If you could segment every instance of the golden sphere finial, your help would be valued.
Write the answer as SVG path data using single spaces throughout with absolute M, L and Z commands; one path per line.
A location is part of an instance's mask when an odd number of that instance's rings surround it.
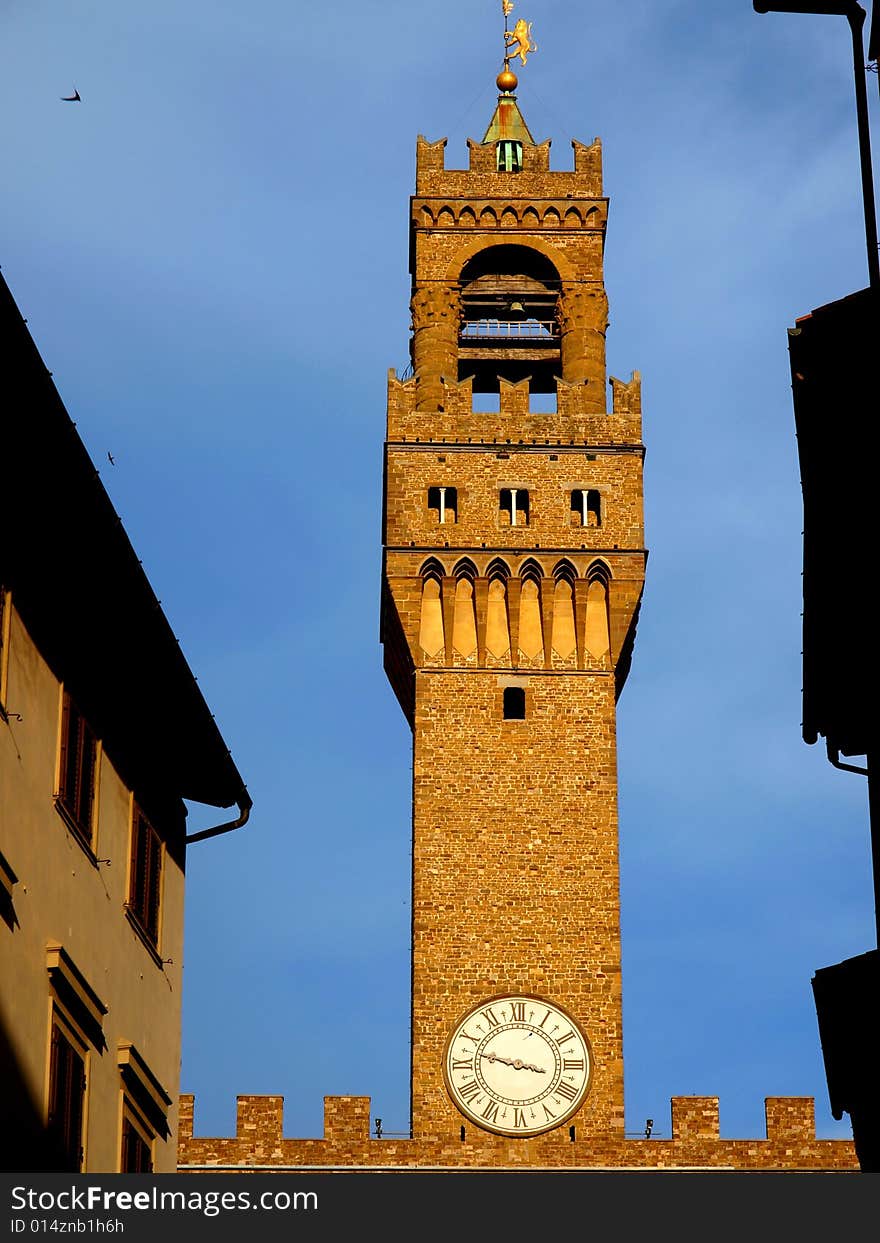
M 517 75 L 506 66 L 499 74 L 496 80 L 496 84 L 499 90 L 506 93 L 510 93 L 516 90 L 518 83 Z

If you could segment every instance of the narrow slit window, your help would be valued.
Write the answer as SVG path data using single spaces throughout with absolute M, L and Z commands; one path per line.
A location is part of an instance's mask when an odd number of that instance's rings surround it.
M 437 523 L 441 525 L 455 524 L 457 520 L 458 509 L 457 488 L 445 486 L 436 486 L 428 488 L 428 508 Z
M 571 525 L 576 526 L 598 528 L 602 526 L 602 518 L 601 499 L 599 491 L 594 489 L 574 489 L 571 493 Z
M 503 693 L 503 715 L 505 720 L 524 720 L 526 715 L 525 689 L 521 687 L 506 687 Z
M 506 488 L 500 490 L 499 499 L 499 506 L 502 524 L 510 526 L 529 526 L 529 493 L 527 489 L 519 488 Z

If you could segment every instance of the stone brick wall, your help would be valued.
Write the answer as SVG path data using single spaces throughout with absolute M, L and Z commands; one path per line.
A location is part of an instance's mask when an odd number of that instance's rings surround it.
M 481 999 L 505 993 L 543 996 L 565 1006 L 590 1038 L 595 1066 L 592 1088 L 575 1120 L 587 1136 L 623 1131 L 623 1101 L 614 696 L 612 675 L 570 675 L 528 677 L 526 720 L 502 720 L 502 689 L 511 680 L 503 673 L 442 670 L 417 672 L 414 768 L 413 1021 L 413 1124 L 416 1137 L 456 1132 L 462 1120 L 446 1093 L 442 1072 L 444 1046 L 452 1023 Z
M 193 1137 L 193 1096 L 180 1097 L 179 1169 L 182 1173 L 228 1169 L 241 1172 L 325 1168 L 509 1169 L 514 1168 L 583 1169 L 624 1168 L 652 1170 L 705 1169 L 760 1171 L 859 1170 L 851 1141 L 815 1139 L 813 1098 L 766 1098 L 766 1139 L 721 1139 L 718 1130 L 718 1099 L 710 1097 L 672 1098 L 672 1139 L 628 1140 L 614 1134 L 588 1135 L 577 1126 L 573 1142 L 567 1129 L 526 1140 L 494 1137 L 467 1125 L 463 1141 L 458 1126 L 431 1137 L 418 1140 L 370 1137 L 370 1097 L 324 1097 L 324 1133 L 321 1139 L 291 1139 L 283 1137 L 283 1097 L 239 1096 L 236 1138 Z

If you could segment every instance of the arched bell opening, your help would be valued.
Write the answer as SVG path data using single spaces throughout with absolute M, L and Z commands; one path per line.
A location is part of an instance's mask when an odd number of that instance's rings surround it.
M 514 384 L 529 377 L 531 393 L 556 393 L 556 378 L 560 373 L 560 340 L 557 311 L 560 288 L 560 275 L 551 261 L 540 252 L 526 246 L 512 244 L 486 247 L 467 261 L 460 275 L 461 313 L 459 340 L 459 379 L 473 377 L 473 391 L 479 393 L 498 393 L 500 377 Z

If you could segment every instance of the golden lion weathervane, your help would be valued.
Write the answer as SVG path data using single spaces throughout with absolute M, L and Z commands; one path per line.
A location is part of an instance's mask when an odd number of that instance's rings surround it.
M 517 20 L 512 31 L 508 27 L 508 18 L 514 7 L 512 0 L 502 0 L 502 7 L 504 18 L 504 29 L 505 49 L 504 64 L 505 72 L 510 72 L 510 60 L 518 56 L 525 67 L 528 53 L 537 51 L 537 46 L 531 38 L 532 23 L 522 19 Z

